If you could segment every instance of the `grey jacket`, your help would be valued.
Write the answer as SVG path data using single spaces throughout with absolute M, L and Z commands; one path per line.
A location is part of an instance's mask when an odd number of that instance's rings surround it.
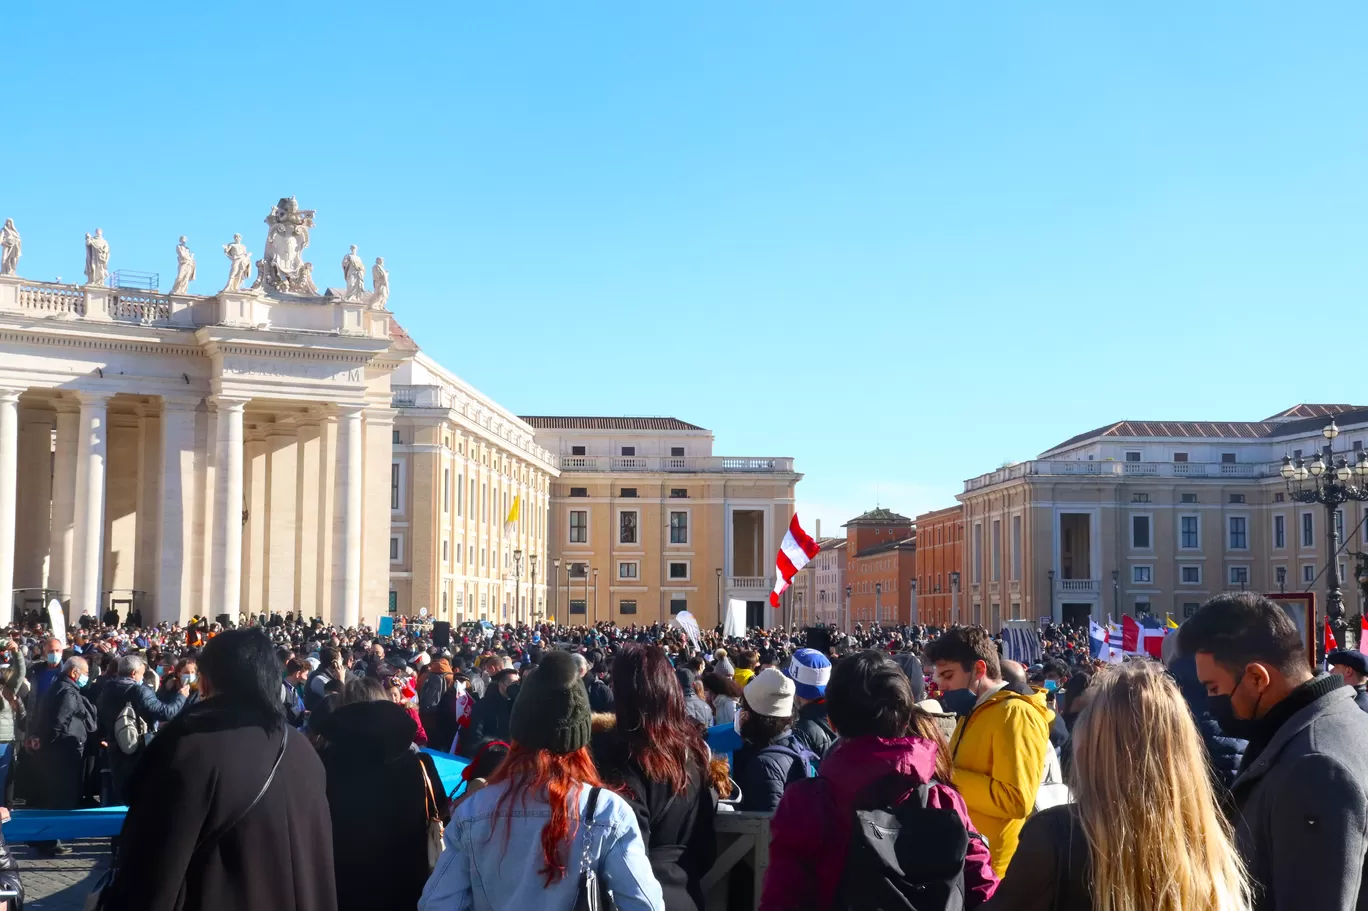
M 1353 688 L 1345 686 L 1329 691 L 1296 713 L 1278 730 L 1263 752 L 1235 778 L 1232 788 L 1239 811 L 1237 838 L 1239 849 L 1262 893 L 1255 907 L 1261 911 L 1366 911 L 1368 904 L 1363 875 L 1368 842 L 1368 714 L 1356 707 Z
M 29 684 L 26 678 L 26 663 L 20 651 L 16 650 L 12 655 L 10 668 L 0 675 L 0 684 L 9 690 L 9 694 L 14 697 L 15 703 L 18 707 L 18 714 L 8 698 L 0 698 L 0 744 L 15 742 L 21 737 L 19 727 L 25 713 L 25 701 L 28 694 Z

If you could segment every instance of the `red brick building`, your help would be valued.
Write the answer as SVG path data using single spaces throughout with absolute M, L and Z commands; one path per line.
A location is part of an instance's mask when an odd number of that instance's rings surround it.
M 916 530 L 913 520 L 884 508 L 876 508 L 849 521 L 845 526 L 847 533 L 846 583 L 850 593 L 850 623 L 870 624 L 876 620 L 885 625 L 910 623 L 912 580 L 915 574 Z
M 963 572 L 964 517 L 962 506 L 955 506 L 923 514 L 917 517 L 915 524 L 917 531 L 916 566 L 918 623 L 944 627 L 952 623 L 951 573 Z M 963 616 L 965 603 L 961 598 L 960 608 Z

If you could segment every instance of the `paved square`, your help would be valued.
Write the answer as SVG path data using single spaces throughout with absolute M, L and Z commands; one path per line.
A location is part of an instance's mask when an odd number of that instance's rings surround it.
M 110 851 L 108 838 L 70 842 L 74 852 L 60 858 L 41 858 L 25 845 L 14 845 L 13 849 L 20 866 L 20 874 L 26 893 L 25 911 L 81 911 L 85 900 L 99 876 L 108 866 Z

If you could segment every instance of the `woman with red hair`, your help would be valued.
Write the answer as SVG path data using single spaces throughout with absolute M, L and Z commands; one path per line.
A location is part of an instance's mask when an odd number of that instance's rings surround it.
M 484 788 L 459 805 L 447 829 L 444 850 L 419 902 L 419 911 L 573 911 L 583 872 L 592 871 L 609 890 L 619 911 L 665 911 L 661 888 L 651 870 L 635 814 L 624 799 L 601 785 L 588 749 L 591 725 L 587 694 L 571 655 L 560 651 L 549 653 L 523 683 L 510 719 L 511 751 Z

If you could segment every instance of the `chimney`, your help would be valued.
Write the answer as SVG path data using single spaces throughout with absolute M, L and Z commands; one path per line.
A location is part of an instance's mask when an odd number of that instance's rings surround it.
M 816 540 L 821 541 L 821 522 L 820 518 L 817 518 L 815 528 L 816 532 L 815 536 Z

